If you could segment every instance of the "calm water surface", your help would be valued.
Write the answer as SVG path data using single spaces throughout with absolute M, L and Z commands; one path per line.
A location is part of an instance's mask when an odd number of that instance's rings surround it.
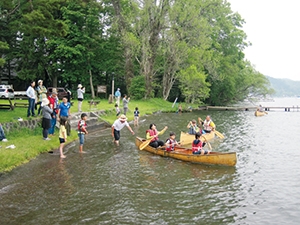
M 193 164 L 153 155 L 136 149 L 134 142 L 135 137 L 125 128 L 121 131 L 121 145 L 117 147 L 113 145 L 110 130 L 88 134 L 85 146 L 86 154 L 78 154 L 78 142 L 67 148 L 67 158 L 61 161 L 57 155 L 43 154 L 30 162 L 0 177 L 0 224 L 300 224 L 300 149 L 300 109 L 287 112 L 276 110 L 263 117 L 255 117 L 254 112 L 208 111 L 217 125 L 217 130 L 226 135 L 224 140 L 216 139 L 210 143 L 215 151 L 226 152 L 233 151 L 237 152 L 238 160 L 236 167 L 224 167 Z M 166 125 L 170 128 L 160 139 L 166 140 L 170 130 L 179 133 L 184 130 L 189 120 L 199 117 L 205 118 L 206 111 L 181 114 L 157 114 L 142 118 L 143 122 L 135 130 L 137 135 L 143 136 L 150 123 L 155 122 L 160 130 Z M 274 102 L 263 103 L 264 106 L 285 106 L 300 105 L 300 98 L 293 99 L 278 99 Z

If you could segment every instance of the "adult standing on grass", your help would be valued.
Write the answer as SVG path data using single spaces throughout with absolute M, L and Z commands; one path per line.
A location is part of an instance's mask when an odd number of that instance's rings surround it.
M 123 110 L 125 112 L 123 112 L 125 116 L 128 110 L 128 105 L 130 98 L 131 97 L 127 98 L 127 96 L 125 93 L 123 100 Z
M 53 111 L 51 115 L 51 126 L 48 131 L 48 134 L 51 136 L 53 136 L 55 131 L 56 121 L 57 121 L 58 105 L 59 107 L 58 103 L 57 92 L 56 90 L 52 90 L 52 92 L 51 96 L 48 97 L 48 99 L 50 103 L 50 107 Z
M 68 122 L 65 125 L 67 133 L 67 136 L 70 136 L 71 132 L 71 128 L 69 120 L 71 116 L 70 109 L 71 105 L 67 98 L 63 96 L 62 103 L 59 104 L 58 112 L 57 116 L 57 120 L 60 121 L 62 118 L 66 120 Z
M 121 95 L 120 88 L 117 88 L 116 92 L 115 93 L 116 102 L 118 105 L 119 107 L 120 105 L 120 101 Z
M 31 81 L 30 85 L 26 91 L 26 94 L 28 98 L 28 101 L 29 105 L 28 103 L 27 117 L 34 116 L 35 116 L 35 111 L 34 113 L 35 108 L 36 94 L 35 90 L 34 89 L 35 85 L 35 81 Z
M 40 105 L 38 111 L 38 115 L 42 114 L 41 113 L 42 106 L 41 105 L 43 99 L 46 98 L 47 98 L 47 90 L 45 86 L 43 84 L 43 80 L 39 80 L 38 83 L 38 85 L 36 89 L 38 95 L 38 99 L 37 106 L 38 104 Z
M 85 87 L 83 87 L 80 83 L 78 86 L 77 92 L 78 108 L 78 112 L 81 112 L 82 102 L 84 97 L 83 96 L 84 92 L 85 94 Z
M 43 135 L 43 139 L 48 141 L 52 139 L 48 138 L 48 131 L 50 127 L 51 129 L 51 115 L 53 111 L 49 106 L 50 102 L 48 99 L 49 98 L 45 98 L 43 99 L 42 100 L 41 106 L 42 108 L 42 121 Z
M 127 121 L 127 119 L 126 115 L 122 114 L 113 124 L 111 128 L 113 140 L 116 144 L 117 145 L 119 145 L 120 133 L 121 129 L 122 129 L 126 126 L 130 131 L 132 134 L 133 136 L 134 134 L 134 132 L 130 126 Z

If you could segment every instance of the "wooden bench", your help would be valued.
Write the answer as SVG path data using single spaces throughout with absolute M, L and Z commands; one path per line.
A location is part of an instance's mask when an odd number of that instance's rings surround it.
M 8 99 L 9 103 L 0 103 L 0 109 L 5 109 L 14 110 L 14 106 L 11 101 L 12 100 Z

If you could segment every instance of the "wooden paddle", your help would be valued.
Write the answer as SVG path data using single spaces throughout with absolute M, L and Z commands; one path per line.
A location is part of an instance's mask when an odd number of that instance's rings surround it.
M 139 150 L 143 150 L 146 146 L 148 146 L 151 141 L 153 138 L 152 136 L 151 139 L 147 140 L 144 142 L 139 146 Z M 165 126 L 165 128 L 161 131 L 162 133 L 161 134 L 165 132 L 165 130 L 169 127 Z M 158 135 L 160 132 L 157 134 Z
M 146 146 L 148 146 L 152 139 L 153 138 L 150 139 L 145 141 L 139 146 L 139 150 L 143 150 Z
M 209 149 L 212 150 L 211 144 L 208 142 L 205 136 L 201 136 L 205 139 L 205 141 L 208 145 Z
M 224 139 L 224 135 L 216 130 L 214 130 L 215 133 L 220 139 Z

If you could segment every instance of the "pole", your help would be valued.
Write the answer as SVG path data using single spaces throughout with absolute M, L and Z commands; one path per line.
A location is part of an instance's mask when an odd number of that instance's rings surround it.
M 172 106 L 172 109 L 174 107 L 177 101 L 178 97 L 177 96 Z
M 112 97 L 114 97 L 114 73 L 112 73 Z

